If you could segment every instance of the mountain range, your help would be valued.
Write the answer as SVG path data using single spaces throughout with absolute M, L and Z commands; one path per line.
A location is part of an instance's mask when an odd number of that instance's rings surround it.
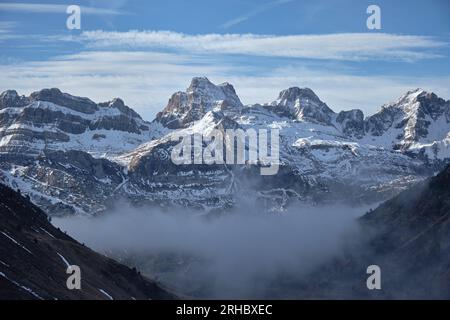
M 152 122 L 145 121 L 119 98 L 103 103 L 96 103 L 87 98 L 76 97 L 55 89 L 45 89 L 23 97 L 11 89 L 0 94 L 0 181 L 29 195 L 32 201 L 51 215 L 82 214 L 93 215 L 107 210 L 114 200 L 123 199 L 138 205 L 151 204 L 165 207 L 174 205 L 199 209 L 208 212 L 233 207 L 242 199 L 255 199 L 258 204 L 275 211 L 283 210 L 292 200 L 312 204 L 335 203 L 359 204 L 380 202 L 443 169 L 450 158 L 450 101 L 440 98 L 433 93 L 418 89 L 407 92 L 396 101 L 384 105 L 373 115 L 365 117 L 363 111 L 356 109 L 336 113 L 310 89 L 294 87 L 282 91 L 274 101 L 263 104 L 243 105 L 231 83 L 215 85 L 204 77 L 193 78 L 187 90 L 174 93 L 167 104 Z M 209 132 L 213 129 L 225 130 L 231 128 L 280 129 L 280 171 L 275 176 L 260 176 L 256 166 L 238 165 L 176 165 L 169 159 L 176 135 Z
M 27 97 L 10 90 L 0 94 L 0 237 L 5 237 L 0 252 L 0 299 L 173 299 L 175 295 L 139 273 L 93 251 L 49 223 L 50 216 L 81 215 L 99 215 L 115 205 L 116 201 L 126 201 L 138 206 L 150 204 L 162 207 L 180 206 L 211 213 L 239 206 L 241 201 L 253 201 L 256 207 L 266 211 L 280 212 L 296 201 L 310 205 L 340 204 L 354 205 L 384 203 L 357 220 L 362 232 L 343 253 L 326 262 L 300 278 L 286 274 L 278 276 L 261 297 L 280 298 L 449 298 L 448 224 L 450 173 L 450 102 L 420 88 L 407 92 L 396 101 L 382 106 L 378 112 L 368 117 L 359 109 L 335 112 L 310 89 L 294 87 L 283 90 L 275 100 L 264 104 L 243 105 L 231 83 L 215 85 L 206 78 L 194 78 L 186 91 L 174 93 L 167 104 L 149 123 L 118 98 L 108 102 L 96 103 L 87 98 L 76 97 L 55 89 L 43 89 Z M 280 168 L 277 175 L 261 177 L 258 165 L 202 164 L 175 165 L 170 157 L 177 136 L 238 129 L 280 129 Z M 67 290 L 65 269 L 70 262 L 82 267 L 85 288 L 81 291 Z M 383 291 L 369 291 L 365 285 L 366 267 L 375 263 L 382 269 Z

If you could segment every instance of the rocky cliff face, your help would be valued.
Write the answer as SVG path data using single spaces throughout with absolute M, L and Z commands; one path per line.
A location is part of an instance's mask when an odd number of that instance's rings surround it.
M 450 102 L 438 97 L 433 93 L 427 92 L 421 89 L 417 89 L 409 92 L 393 103 L 383 106 L 380 112 L 370 117 L 366 120 L 365 129 L 367 134 L 363 141 L 372 141 L 385 147 L 424 156 L 432 160 L 449 157 L 449 132 L 448 127 L 450 123 L 449 111 L 450 109 Z
M 135 203 L 156 203 L 162 205 L 180 205 L 209 210 L 222 209 L 235 205 L 239 198 L 254 199 L 263 206 L 276 210 L 282 210 L 293 200 L 320 203 L 334 202 L 367 203 L 384 200 L 439 170 L 450 158 L 450 102 L 422 90 L 409 91 L 396 102 L 386 105 L 375 115 L 365 118 L 363 112 L 357 109 L 336 113 L 317 97 L 311 89 L 290 88 L 281 92 L 277 100 L 268 104 L 243 106 L 230 83 L 215 85 L 205 78 L 194 78 L 186 92 L 176 92 L 151 124 L 143 120 L 119 98 L 110 102 L 97 104 L 85 98 L 73 97 L 56 89 L 44 90 L 23 98 L 13 91 L 7 91 L 0 96 L 0 178 L 11 186 L 29 192 L 34 201 L 53 214 L 80 213 L 95 213 L 105 210 L 112 199 L 125 198 Z M 258 165 L 175 165 L 169 156 L 179 136 L 210 133 L 212 129 L 280 129 L 280 169 L 277 175 L 262 177 Z
M 176 129 L 185 127 L 191 123 L 200 120 L 208 111 L 222 111 L 226 113 L 231 112 L 239 112 L 242 107 L 242 104 L 233 87 L 228 83 L 224 83 L 217 86 L 213 84 L 206 78 L 197 77 L 193 79 L 186 92 L 176 92 L 170 99 L 167 106 L 156 116 L 156 120 L 165 126 L 172 129 Z
M 123 167 L 109 160 L 109 158 L 135 148 L 161 134 L 165 129 L 159 125 L 146 122 L 120 99 L 98 104 L 86 98 L 75 97 L 55 89 L 46 89 L 33 93 L 28 97 L 20 96 L 14 91 L 6 91 L 0 95 L 0 176 L 3 181 L 13 187 L 31 193 L 34 202 L 53 214 L 95 213 L 106 209 L 107 200 L 116 195 L 114 191 L 123 181 Z
M 341 127 L 342 132 L 347 136 L 359 139 L 363 138 L 365 134 L 365 128 L 364 115 L 362 111 L 358 109 L 347 111 L 340 111 L 336 118 L 336 121 Z
M 290 117 L 297 120 L 328 125 L 330 125 L 334 113 L 326 104 L 322 102 L 312 90 L 308 88 L 303 88 L 293 87 L 286 90 L 281 91 L 277 100 L 274 101 L 268 105 L 269 109 L 278 114 Z
M 0 97 L 0 157 L 20 153 L 22 158 L 34 158 L 44 150 L 80 150 L 100 154 L 104 153 L 117 154 L 136 147 L 140 144 L 153 138 L 153 134 L 157 133 L 157 128 L 151 128 L 152 124 L 146 122 L 135 112 L 124 104 L 123 100 L 115 99 L 110 102 L 97 104 L 86 98 L 75 97 L 55 89 L 46 89 L 33 93 L 28 97 L 20 96 L 14 91 L 6 91 Z

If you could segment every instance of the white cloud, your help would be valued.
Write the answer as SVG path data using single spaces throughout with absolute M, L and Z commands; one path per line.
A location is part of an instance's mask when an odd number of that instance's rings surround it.
M 10 32 L 13 28 L 17 26 L 17 22 L 13 21 L 0 21 L 0 34 L 2 34 Z
M 89 0 L 89 3 L 91 7 L 99 7 L 113 9 L 119 9 L 123 7 L 127 4 L 128 0 Z
M 60 4 L 53 4 L 31 3 L 19 3 L 5 2 L 0 4 L 0 11 L 12 11 L 21 12 L 44 13 L 66 13 L 68 5 Z M 122 12 L 107 8 L 99 8 L 95 7 L 81 6 L 81 10 L 82 14 L 111 15 L 119 15 L 124 13 Z
M 336 111 L 353 108 L 362 108 L 367 115 L 375 112 L 381 105 L 397 98 L 408 90 L 419 87 L 435 92 L 446 99 L 450 99 L 450 76 L 422 77 L 399 77 L 354 75 L 343 72 L 314 69 L 297 64 L 289 65 L 282 68 L 258 67 L 261 69 L 243 70 L 242 64 L 224 63 L 213 59 L 205 60 L 205 56 L 195 56 L 170 53 L 161 53 L 137 51 L 91 51 L 55 58 L 48 61 L 35 61 L 16 64 L 0 65 L 0 90 L 15 89 L 24 95 L 46 87 L 58 87 L 65 91 L 75 95 L 86 96 L 98 102 L 110 100 L 115 97 L 121 97 L 147 120 L 152 120 L 155 114 L 165 106 L 172 93 L 186 88 L 193 76 L 206 76 L 216 83 L 228 81 L 233 84 L 242 101 L 247 104 L 269 102 L 276 99 L 280 90 L 293 86 L 309 87 L 315 91 L 321 99 Z
M 179 50 L 183 52 L 197 53 L 232 54 L 294 58 L 353 61 L 380 60 L 406 61 L 411 62 L 423 59 L 437 58 L 442 56 L 434 51 L 448 45 L 431 37 L 411 35 L 400 35 L 381 33 L 352 33 L 313 35 L 287 35 L 283 36 L 244 34 L 215 34 L 193 35 L 167 31 L 144 31 L 110 32 L 100 30 L 84 32 L 79 36 L 66 39 L 86 42 L 88 46 L 96 48 L 158 48 Z
M 98 102 L 110 100 L 115 97 L 122 97 L 127 104 L 134 108 L 150 121 L 156 113 L 164 107 L 172 93 L 177 90 L 184 90 L 189 84 L 192 77 L 198 74 L 205 75 L 221 74 L 225 72 L 225 68 L 212 64 L 193 64 L 190 57 L 172 54 L 145 52 L 122 52 L 96 51 L 63 56 L 46 61 L 34 61 L 15 64 L 0 65 L 0 90 L 13 89 L 24 95 L 43 88 L 56 87 L 75 95 L 86 96 Z

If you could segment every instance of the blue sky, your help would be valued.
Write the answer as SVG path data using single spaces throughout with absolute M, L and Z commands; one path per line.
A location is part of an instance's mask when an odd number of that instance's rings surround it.
M 450 99 L 450 1 L 444 0 L 375 1 L 353 0 L 239 0 L 217 1 L 145 0 L 31 1 L 0 1 L 0 90 L 15 89 L 23 95 L 47 87 L 58 87 L 69 93 L 89 97 L 95 101 L 109 100 L 118 96 L 149 120 L 164 106 L 172 93 L 186 88 L 193 76 L 206 76 L 216 83 L 227 81 L 233 84 L 244 103 L 264 103 L 275 99 L 279 91 L 290 86 L 311 87 L 334 111 L 359 107 L 369 114 L 375 112 L 382 104 L 394 100 L 407 90 L 419 87 L 435 92 L 446 99 Z M 65 7 L 72 4 L 81 5 L 81 30 L 67 30 Z M 367 8 L 371 3 L 381 7 L 381 30 L 368 30 L 366 26 Z

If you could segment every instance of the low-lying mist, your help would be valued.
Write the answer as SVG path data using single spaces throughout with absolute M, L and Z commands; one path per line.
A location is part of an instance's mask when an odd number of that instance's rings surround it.
M 281 275 L 301 277 L 320 264 L 341 253 L 343 249 L 358 231 L 356 217 L 364 213 L 366 208 L 330 207 L 309 207 L 299 206 L 293 207 L 282 213 L 262 213 L 248 207 L 230 213 L 209 217 L 183 209 L 174 210 L 169 212 L 154 208 L 137 208 L 121 203 L 112 211 L 97 217 L 82 217 L 54 218 L 53 223 L 81 242 L 124 263 L 137 268 L 143 273 L 158 280 L 167 286 L 182 294 L 205 298 L 253 298 L 264 297 L 270 283 Z

